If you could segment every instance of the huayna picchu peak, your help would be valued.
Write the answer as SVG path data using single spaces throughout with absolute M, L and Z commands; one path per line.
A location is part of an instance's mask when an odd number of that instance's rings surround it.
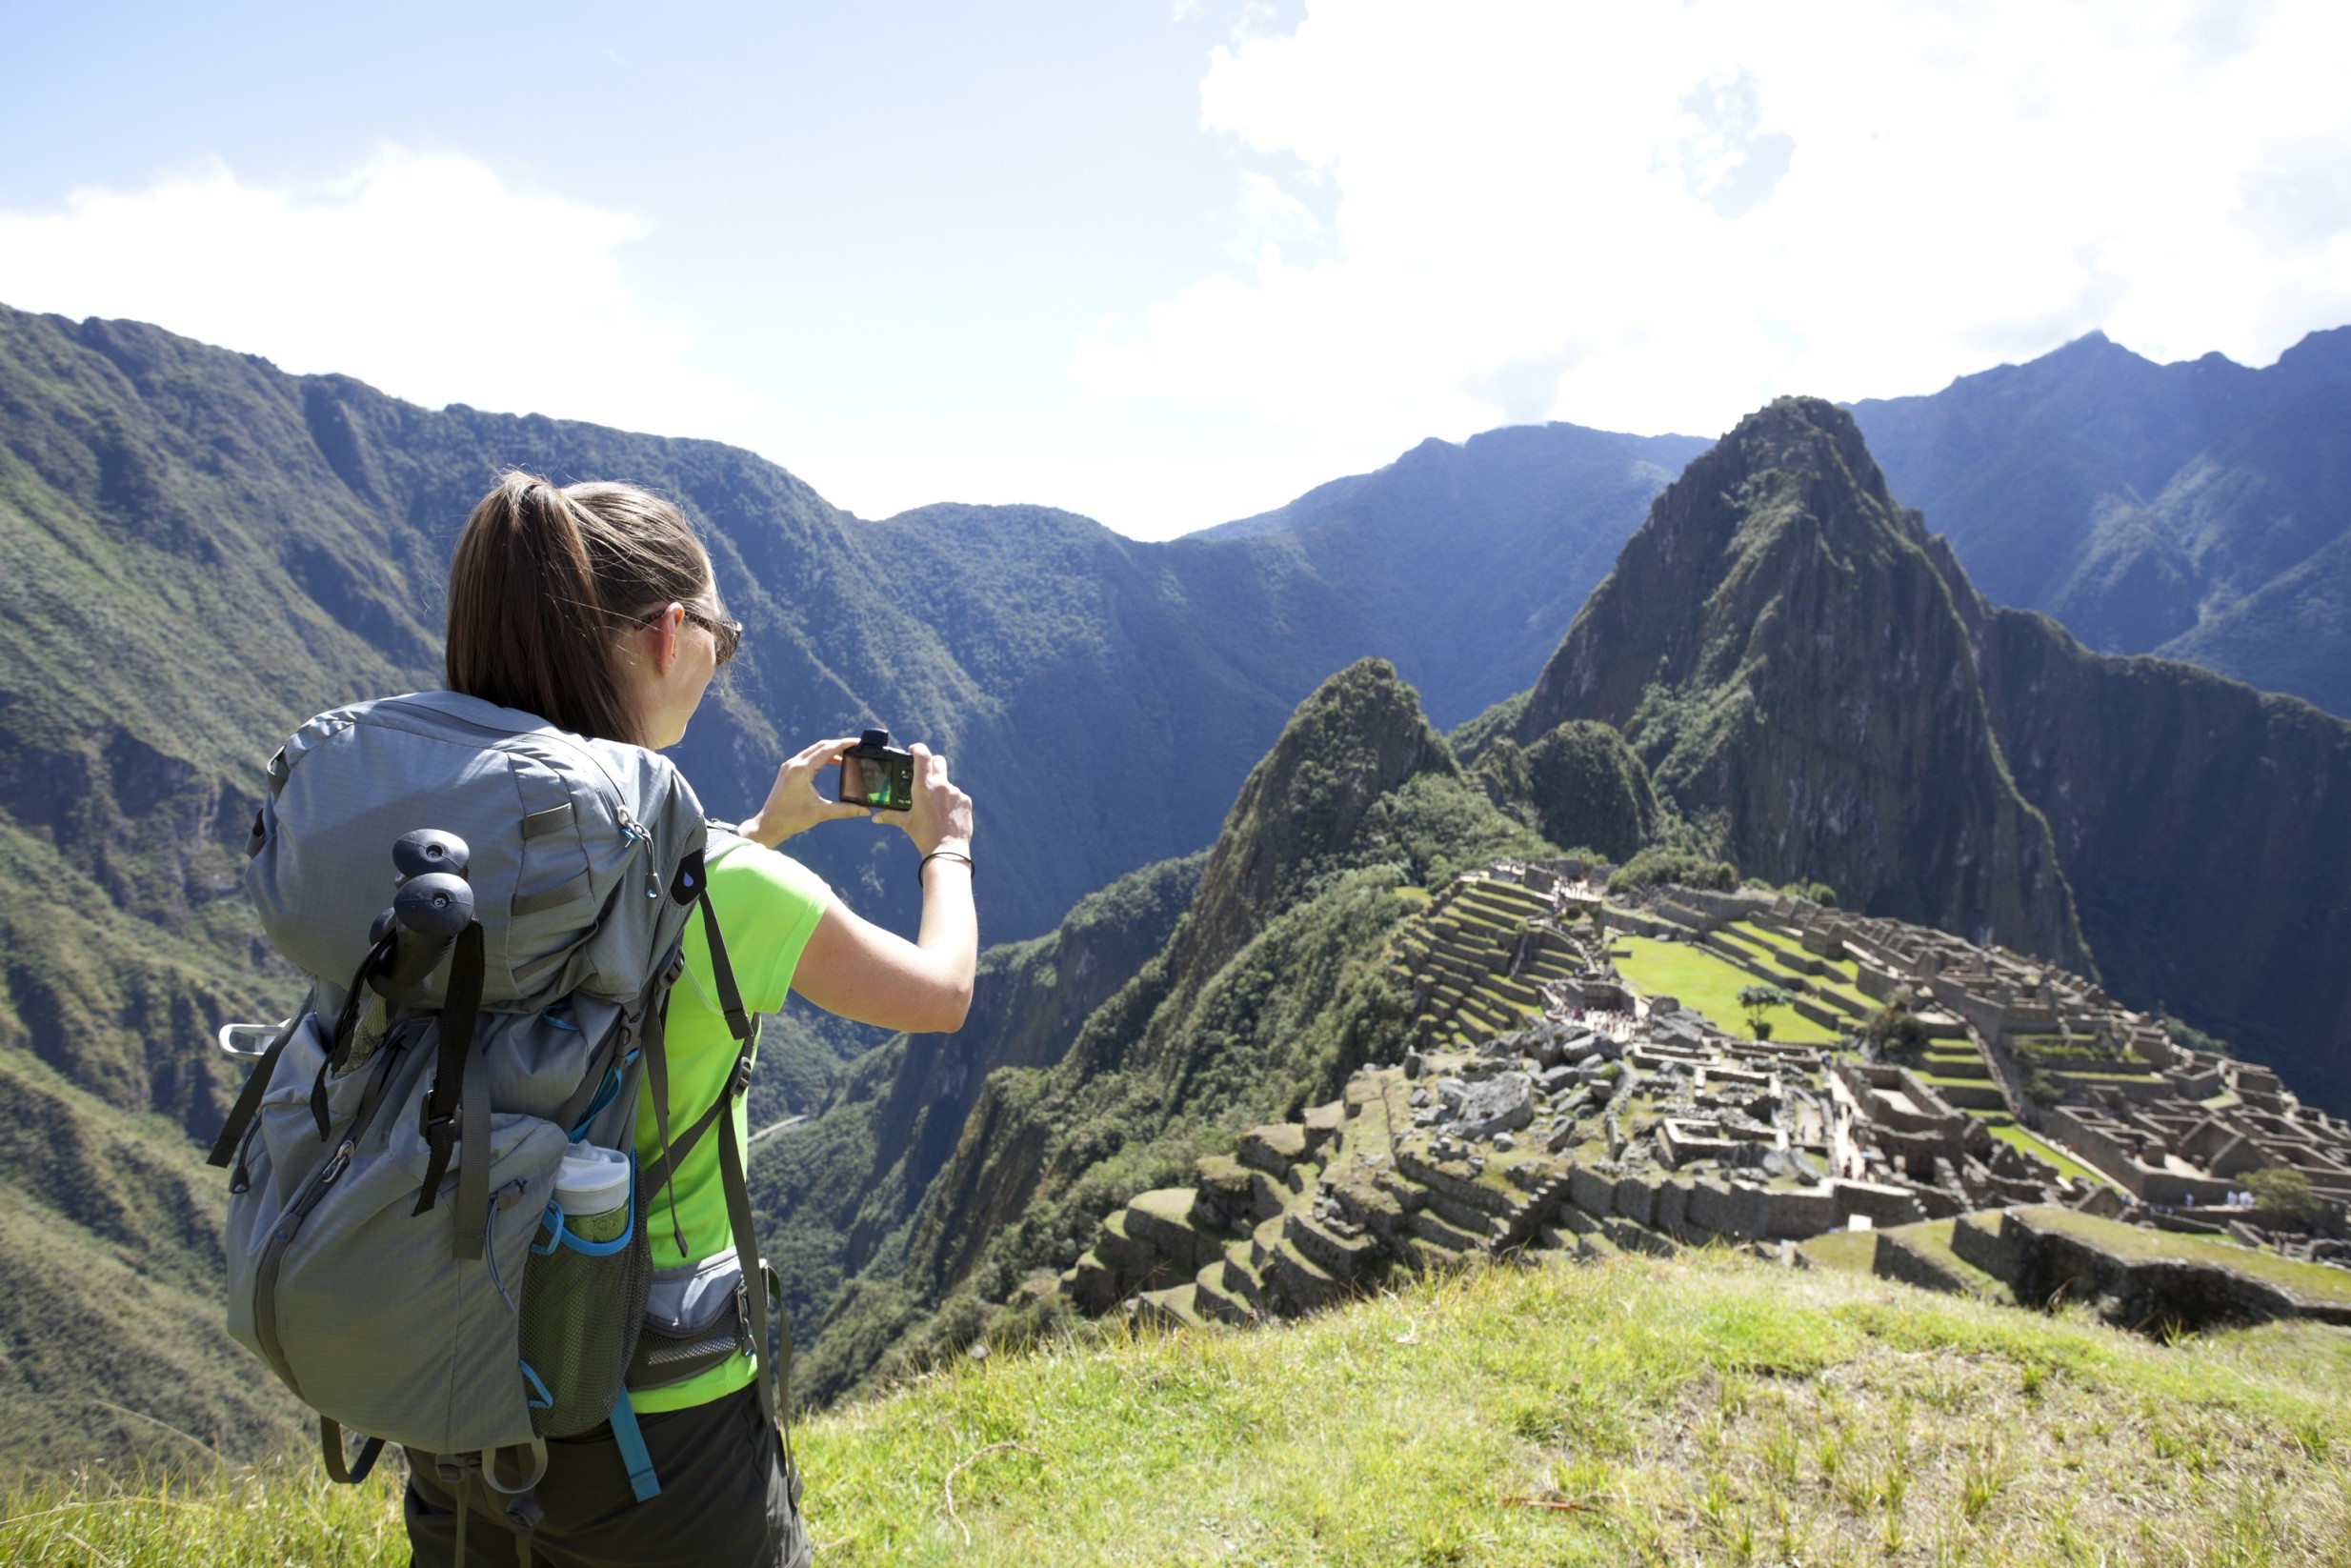
M 1684 814 L 1716 814 L 1725 825 L 1724 854 L 1768 881 L 1823 880 L 1854 906 L 1985 937 L 2081 966 L 2086 952 L 2047 825 L 2008 778 L 1955 597 L 1918 517 L 1895 505 L 1849 414 L 1819 400 L 1786 398 L 1748 417 L 1670 486 L 1586 604 L 1528 697 L 1515 733 L 1528 743 L 1565 720 L 1589 719 L 1618 726 Z
M 1620 726 L 1664 801 L 1748 875 L 1832 885 L 1848 907 L 1995 941 L 2095 975 L 2144 1006 L 2167 1008 L 2288 1072 L 2320 1102 L 2351 1106 L 2351 974 L 2301 961 L 2310 952 L 2351 951 L 2351 909 L 2339 891 L 2351 872 L 2351 723 L 2179 663 L 2090 653 L 2044 615 L 1986 605 L 1941 539 L 1890 495 L 1849 414 L 1819 400 L 1784 399 L 1749 417 L 1662 493 L 1530 692 L 1463 729 L 1472 754 L 1500 734 L 1527 744 L 1572 719 Z M 2229 913 L 2210 921 L 2184 917 L 2190 907 Z

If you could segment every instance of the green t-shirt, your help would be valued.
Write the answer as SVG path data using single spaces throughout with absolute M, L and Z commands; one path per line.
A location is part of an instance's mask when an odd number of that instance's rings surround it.
M 733 841 L 709 865 L 709 889 L 745 1007 L 754 1016 L 780 1012 L 803 951 L 825 908 L 830 889 L 816 874 L 788 856 L 746 841 Z M 666 1036 L 672 1135 L 691 1125 L 724 1090 L 738 1049 L 718 1004 L 704 923 L 697 914 L 685 927 L 686 969 L 671 994 Z M 723 1252 L 732 1241 L 715 1136 L 706 1136 L 682 1163 L 667 1193 L 653 1195 L 647 1221 L 653 1266 L 659 1271 Z M 738 1357 L 680 1383 L 630 1396 L 639 1414 L 693 1407 L 742 1388 L 754 1379 L 756 1362 Z M 659 1157 L 660 1140 L 649 1082 L 640 1098 L 634 1147 L 641 1165 Z M 748 1139 L 747 1108 L 739 1100 L 726 1121 L 740 1148 Z M 673 1237 L 669 1199 L 673 1196 L 688 1251 L 681 1257 Z

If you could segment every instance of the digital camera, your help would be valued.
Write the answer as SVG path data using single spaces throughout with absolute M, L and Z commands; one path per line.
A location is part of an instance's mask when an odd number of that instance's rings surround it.
M 837 799 L 844 803 L 889 811 L 910 811 L 913 803 L 914 758 L 911 752 L 893 747 L 887 729 L 865 730 L 859 743 L 842 754 Z

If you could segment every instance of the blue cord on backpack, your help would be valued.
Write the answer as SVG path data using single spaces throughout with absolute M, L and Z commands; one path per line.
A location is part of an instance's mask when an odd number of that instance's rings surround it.
M 574 1144 L 582 1141 L 597 1115 L 616 1097 L 620 1088 L 622 1075 L 620 1068 L 616 1066 L 608 1069 L 606 1076 L 577 1124 L 569 1134 L 569 1140 Z

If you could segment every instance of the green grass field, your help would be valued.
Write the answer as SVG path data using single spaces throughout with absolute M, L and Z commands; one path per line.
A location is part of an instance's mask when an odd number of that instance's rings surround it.
M 1493 1268 L 1397 1292 L 1284 1328 L 1122 1337 L 960 1363 L 885 1399 L 812 1420 L 797 1433 L 820 1564 L 1366 1564 L 1682 1563 L 2253 1564 L 2343 1561 L 2351 1538 L 2351 1334 L 2290 1324 L 2160 1345 L 2077 1317 L 2046 1317 L 1832 1271 L 1794 1272 L 1718 1252 L 1693 1258 Z M 111 1491 L 90 1478 L 8 1496 L 0 1561 L 140 1568 L 405 1562 L 393 1481 L 339 1493 L 300 1461 L 171 1490 Z
M 1794 959 L 1800 956 L 1823 964 L 1826 974 L 1808 977 L 1811 983 L 1840 996 L 1865 1012 L 1874 1012 L 1880 1005 L 1858 988 L 1858 962 L 1852 958 L 1829 959 L 1805 953 L 1798 939 L 1749 920 L 1733 922 L 1729 931 L 1772 954 Z
M 1619 974 L 1643 995 L 1671 995 L 1731 1033 L 1743 1035 L 1748 1032 L 1745 1014 L 1736 1001 L 1739 989 L 1761 982 L 1713 952 L 1684 942 L 1664 942 L 1634 935 L 1618 935 L 1614 942 L 1622 955 L 1616 960 Z M 1767 1011 L 1775 1040 L 1798 1043 L 1834 1043 L 1839 1035 L 1806 1018 L 1788 1007 Z
M 2053 1166 L 2062 1175 L 2097 1185 L 2114 1186 L 2107 1177 L 2010 1120 L 2006 1125 L 1993 1125 L 1990 1129 L 1994 1136 Z

